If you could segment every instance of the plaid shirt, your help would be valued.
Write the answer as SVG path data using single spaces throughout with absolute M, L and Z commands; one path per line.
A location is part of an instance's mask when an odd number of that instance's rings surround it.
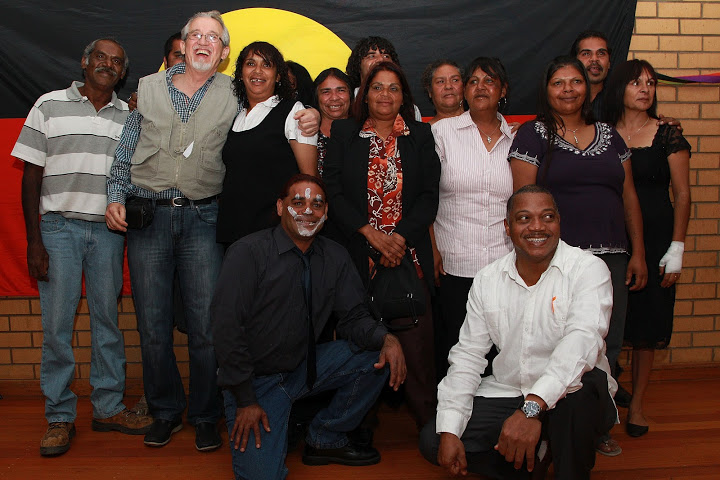
M 128 196 L 138 196 L 146 198 L 163 199 L 170 199 L 176 197 L 184 197 L 181 191 L 176 188 L 170 188 L 158 193 L 147 190 L 132 184 L 130 172 L 131 160 L 136 148 L 141 131 L 142 116 L 136 108 L 128 117 L 115 153 L 115 158 L 110 171 L 110 177 L 107 184 L 108 204 L 115 202 L 123 204 Z M 187 123 L 190 117 L 199 106 L 206 92 L 216 76 L 211 76 L 202 87 L 197 90 L 191 98 L 176 88 L 172 82 L 172 77 L 177 74 L 185 73 L 185 63 L 180 63 L 166 70 L 166 80 L 170 98 L 173 106 L 183 123 Z

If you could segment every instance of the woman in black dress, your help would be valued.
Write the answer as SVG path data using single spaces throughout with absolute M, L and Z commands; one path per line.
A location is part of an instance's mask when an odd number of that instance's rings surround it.
M 245 235 L 276 225 L 279 221 L 276 211 L 275 203 L 283 185 L 293 174 L 304 173 L 317 176 L 317 136 L 305 137 L 298 119 L 305 107 L 295 99 L 289 79 L 287 66 L 281 53 L 272 45 L 266 42 L 252 42 L 241 51 L 237 59 L 233 83 L 241 108 L 227 137 L 222 156 L 226 169 L 217 220 L 217 241 L 227 246 Z M 216 132 L 222 136 L 226 132 Z
M 657 124 L 656 73 L 651 65 L 643 60 L 630 60 L 616 67 L 606 86 L 605 120 L 616 128 L 632 151 L 632 168 L 634 181 L 642 212 L 644 230 L 645 254 L 648 270 L 648 281 L 645 290 L 632 292 L 629 297 L 625 330 L 625 342 L 632 346 L 633 395 L 628 414 L 627 431 L 630 436 L 641 436 L 648 432 L 648 422 L 643 413 L 642 403 L 654 357 L 654 350 L 668 347 L 672 331 L 675 287 L 681 273 L 683 251 L 690 210 L 689 168 L 690 146 L 675 126 Z M 669 183 L 673 189 L 674 209 L 669 197 Z

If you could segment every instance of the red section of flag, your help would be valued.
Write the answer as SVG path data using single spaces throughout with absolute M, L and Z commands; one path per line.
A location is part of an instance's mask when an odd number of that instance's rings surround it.
M 0 296 L 38 296 L 36 281 L 30 277 L 27 270 L 26 253 L 27 244 L 21 202 L 21 182 L 24 163 L 10 155 L 25 119 L 0 119 Z M 130 294 L 130 285 L 128 273 L 127 260 L 123 269 L 124 281 L 123 294 Z
M 521 124 L 536 118 L 536 115 L 503 115 L 508 123 L 512 123 L 516 122 Z M 423 122 L 427 122 L 433 117 L 423 117 Z
M 23 163 L 10 155 L 22 127 L 24 119 L 0 119 L 0 296 L 38 296 L 36 281 L 30 277 L 27 270 L 25 229 L 21 204 L 21 181 L 23 169 Z M 131 293 L 127 262 L 125 255 L 123 272 L 124 278 L 123 294 L 127 296 Z M 534 119 L 536 115 L 510 115 L 505 117 L 509 123 L 516 122 L 522 123 Z

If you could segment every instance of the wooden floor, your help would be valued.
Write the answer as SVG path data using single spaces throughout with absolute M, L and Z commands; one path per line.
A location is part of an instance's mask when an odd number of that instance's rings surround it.
M 232 474 L 227 446 L 215 452 L 202 454 L 194 450 L 194 430 L 187 424 L 165 448 L 153 449 L 143 446 L 141 436 L 127 436 L 116 432 L 104 433 L 93 432 L 90 428 L 91 409 L 88 397 L 80 397 L 78 405 L 77 434 L 69 452 L 57 458 L 42 458 L 38 454 L 39 442 L 46 426 L 43 414 L 43 399 L 36 396 L 23 396 L 0 383 L 0 393 L 6 397 L 0 401 L 0 479 L 153 479 L 232 479 Z M 720 374 L 717 367 L 655 372 L 648 392 L 647 413 L 651 421 L 649 434 L 639 439 L 629 438 L 620 424 L 612 432 L 623 448 L 623 454 L 613 458 L 599 456 L 592 478 L 596 480 L 693 479 L 720 480 Z M 381 464 L 368 467 L 345 467 L 337 466 L 311 467 L 302 465 L 299 448 L 289 454 L 287 461 L 291 480 L 391 479 L 398 480 L 444 479 L 448 477 L 441 468 L 432 466 L 422 458 L 416 448 L 417 434 L 410 418 L 403 409 L 395 410 L 384 407 L 380 412 L 380 426 L 376 434 L 375 446 L 382 452 Z M 621 410 L 621 421 L 626 412 Z

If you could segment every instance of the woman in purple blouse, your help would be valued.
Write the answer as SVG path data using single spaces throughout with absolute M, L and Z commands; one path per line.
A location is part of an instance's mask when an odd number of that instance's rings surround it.
M 556 199 L 561 217 L 562 239 L 569 244 L 591 252 L 605 261 L 611 273 L 614 305 L 606 341 L 608 359 L 615 376 L 616 361 L 622 346 L 628 290 L 641 290 L 647 281 L 641 212 L 633 181 L 629 150 L 618 132 L 608 124 L 594 121 L 589 100 L 587 71 L 575 57 L 555 58 L 546 69 L 539 97 L 539 110 L 537 119 L 522 126 L 515 137 L 509 156 L 515 190 L 527 184 L 539 184 L 549 189 Z M 598 453 L 613 456 L 621 452 L 619 445 L 607 434 L 598 445 Z

